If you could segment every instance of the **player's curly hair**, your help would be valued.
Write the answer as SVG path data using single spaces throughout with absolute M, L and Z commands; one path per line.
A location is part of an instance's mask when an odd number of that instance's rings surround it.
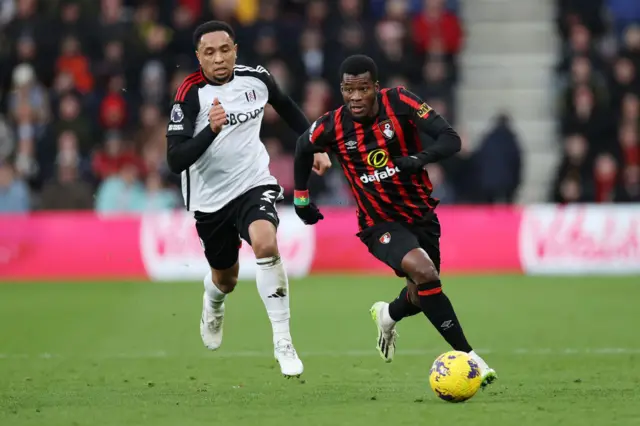
M 225 22 L 212 20 L 204 23 L 200 25 L 194 30 L 193 37 L 193 43 L 196 49 L 198 49 L 202 36 L 209 33 L 220 31 L 226 32 L 230 37 L 231 39 L 235 41 L 235 34 L 231 26 Z
M 368 56 L 360 54 L 347 57 L 342 63 L 340 67 L 340 80 L 343 79 L 344 74 L 353 75 L 360 75 L 369 72 L 374 82 L 378 82 L 378 69 L 374 60 Z

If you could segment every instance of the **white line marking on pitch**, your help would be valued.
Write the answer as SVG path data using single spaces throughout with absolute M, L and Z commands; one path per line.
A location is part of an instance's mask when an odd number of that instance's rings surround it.
M 86 354 L 76 355 L 47 353 L 31 354 L 0 353 L 0 359 L 55 359 L 78 358 L 120 359 L 181 358 L 212 358 L 216 357 L 227 358 L 270 358 L 274 355 L 269 351 L 227 351 L 223 349 L 214 353 L 203 351 L 200 355 L 173 353 L 169 353 L 165 351 L 155 351 L 134 353 L 98 354 Z M 564 355 L 568 356 L 579 355 L 615 355 L 640 354 L 640 348 L 562 348 L 558 349 L 546 348 L 521 348 L 510 350 L 500 350 L 480 349 L 476 351 L 481 354 L 511 355 L 554 356 Z M 327 351 L 316 351 L 300 352 L 301 357 L 360 357 L 379 356 L 375 349 L 369 350 Z M 436 355 L 443 351 L 431 350 L 406 349 L 397 351 L 399 356 L 419 356 Z

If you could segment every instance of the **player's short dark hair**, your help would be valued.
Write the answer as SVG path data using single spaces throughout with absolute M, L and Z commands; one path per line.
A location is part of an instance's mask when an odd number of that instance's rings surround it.
M 342 81 L 344 74 L 353 75 L 360 75 L 369 72 L 374 82 L 378 82 L 378 69 L 374 60 L 369 56 L 358 54 L 360 55 L 353 55 L 346 58 L 342 63 L 340 67 L 340 81 Z
M 220 31 L 226 32 L 230 37 L 231 39 L 235 41 L 235 34 L 231 26 L 225 22 L 212 20 L 204 23 L 200 25 L 194 30 L 193 37 L 193 42 L 196 49 L 199 47 L 200 41 L 202 36 L 209 33 Z

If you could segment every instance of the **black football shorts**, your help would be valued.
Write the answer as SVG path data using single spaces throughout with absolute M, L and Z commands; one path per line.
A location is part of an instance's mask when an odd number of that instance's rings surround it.
M 401 264 L 404 257 L 412 250 L 418 248 L 423 248 L 433 262 L 439 274 L 441 260 L 439 243 L 441 232 L 441 228 L 437 217 L 433 214 L 433 218 L 418 224 L 410 224 L 399 222 L 380 223 L 362 231 L 357 235 L 375 257 L 392 268 L 398 277 L 406 277 L 407 275 L 402 269 Z
M 254 221 L 264 219 L 274 224 L 278 228 L 279 220 L 275 204 L 283 199 L 283 189 L 277 185 L 265 185 L 251 189 L 229 203 L 220 210 L 212 213 L 207 213 L 196 211 L 194 214 L 197 232 L 204 250 L 205 256 L 211 268 L 221 270 L 231 268 L 238 260 L 241 239 L 251 244 L 248 228 Z

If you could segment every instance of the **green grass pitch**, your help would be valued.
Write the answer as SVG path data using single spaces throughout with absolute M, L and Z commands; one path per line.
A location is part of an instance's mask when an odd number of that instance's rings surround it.
M 117 426 L 273 425 L 386 425 L 640 425 L 640 277 L 551 278 L 510 276 L 494 277 L 444 277 L 444 287 L 454 304 L 470 342 L 499 373 L 499 381 L 464 404 L 449 404 L 437 399 L 428 386 L 428 370 L 435 356 L 449 349 L 422 314 L 400 323 L 396 361 L 386 365 L 374 350 L 376 334 L 368 310 L 373 302 L 395 298 L 403 282 L 395 278 L 330 276 L 291 281 L 293 340 L 306 367 L 302 380 L 284 380 L 273 358 L 270 326 L 253 282 L 242 282 L 228 300 L 224 342 L 219 352 L 208 352 L 199 337 L 202 283 L 31 283 L 0 285 L 0 426 L 110 425 Z

